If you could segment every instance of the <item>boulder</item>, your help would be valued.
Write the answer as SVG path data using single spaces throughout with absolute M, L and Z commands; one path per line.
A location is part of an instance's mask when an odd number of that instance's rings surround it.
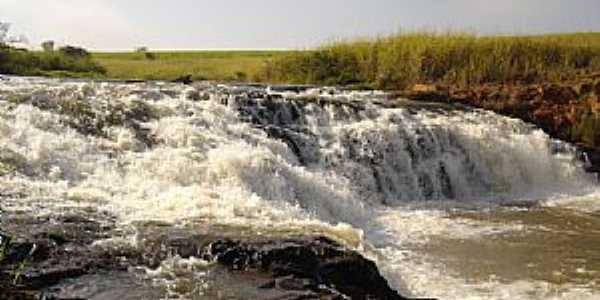
M 57 299 L 82 295 L 61 287 L 68 286 L 83 286 L 92 285 L 98 294 L 111 294 L 110 286 L 103 287 L 94 285 L 94 278 L 112 278 L 110 274 L 126 274 L 129 269 L 141 267 L 156 270 L 172 257 L 201 259 L 214 263 L 209 265 L 215 275 L 210 281 L 217 291 L 242 295 L 251 289 L 257 298 L 298 299 L 406 299 L 391 288 L 378 270 L 376 264 L 358 253 L 326 237 L 312 236 L 249 236 L 239 229 L 214 228 L 206 224 L 189 227 L 175 227 L 169 224 L 147 223 L 134 224 L 137 240 L 135 246 L 95 245 L 95 241 L 117 235 L 114 218 L 90 209 L 84 211 L 77 208 L 63 215 L 44 217 L 37 217 L 21 213 L 5 213 L 0 220 L 0 226 L 12 235 L 11 249 L 0 274 L 0 299 Z M 22 265 L 20 285 L 13 285 L 10 271 Z M 154 292 L 156 287 L 144 286 L 141 280 L 136 286 L 136 293 L 146 294 Z M 9 237 L 1 234 L 0 243 L 7 245 Z M 233 286 L 230 291 L 219 290 L 228 286 Z M 126 289 L 121 289 L 119 293 L 129 295 Z
M 332 293 L 352 299 L 406 299 L 390 288 L 386 281 L 380 274 L 374 262 L 367 260 L 357 253 L 349 250 L 326 238 L 319 237 L 315 238 L 298 238 L 286 240 L 261 242 L 257 243 L 229 240 L 220 240 L 211 244 L 206 253 L 207 257 L 214 259 L 233 271 L 253 271 L 264 272 L 272 275 L 274 279 L 262 288 L 272 287 L 287 290 L 308 290 L 320 295 L 324 295 Z
M 587 158 L 586 170 L 589 172 L 595 173 L 599 173 L 600 175 L 600 151 L 588 148 L 589 149 L 584 149 L 582 150 L 585 155 L 586 160 Z

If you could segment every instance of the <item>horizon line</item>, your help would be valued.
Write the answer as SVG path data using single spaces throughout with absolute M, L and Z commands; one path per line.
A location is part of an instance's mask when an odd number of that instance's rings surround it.
M 148 48 L 148 52 L 198 52 L 207 51 L 205 52 L 214 51 L 266 51 L 264 52 L 271 51 L 297 51 L 302 49 L 288 48 L 153 48 Z M 93 52 L 100 53 L 108 53 L 131 52 L 135 52 L 135 49 L 95 49 L 89 48 L 88 50 L 93 53 Z

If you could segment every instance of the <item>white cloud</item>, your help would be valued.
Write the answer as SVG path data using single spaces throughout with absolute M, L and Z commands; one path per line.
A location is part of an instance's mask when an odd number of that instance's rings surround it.
M 109 48 L 114 45 L 124 45 L 131 44 L 136 37 L 135 27 L 108 1 L 98 0 L 55 0 L 51 1 L 21 0 L 0 0 L 0 20 L 6 20 L 14 24 L 14 30 L 27 35 L 32 44 L 38 44 L 45 39 L 52 39 L 60 43 L 76 44 L 92 48 Z
M 312 45 L 333 38 L 383 34 L 401 29 L 466 30 L 484 33 L 532 33 L 599 30 L 600 26 L 600 1 L 595 0 L 376 0 L 369 2 L 362 0 L 262 0 L 255 1 L 241 0 L 0 0 L 0 21 L 7 20 L 15 24 L 13 34 L 25 33 L 34 46 L 46 39 L 53 39 L 58 42 L 76 44 L 94 49 L 130 49 L 135 46 L 146 45 L 152 48 L 280 48 Z

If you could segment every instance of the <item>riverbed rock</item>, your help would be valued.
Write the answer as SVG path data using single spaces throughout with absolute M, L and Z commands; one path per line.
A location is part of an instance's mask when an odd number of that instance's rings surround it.
M 171 82 L 178 83 L 179 83 L 183 84 L 188 85 L 193 83 L 192 76 L 193 75 L 188 74 L 186 75 L 185 75 L 178 77 Z
M 252 271 L 265 272 L 273 276 L 274 280 L 264 285 L 287 290 L 308 290 L 320 295 L 331 294 L 348 297 L 352 299 L 405 299 L 389 287 L 386 281 L 379 273 L 374 263 L 364 258 L 356 252 L 349 251 L 329 239 L 318 237 L 316 238 L 300 238 L 278 241 L 270 241 L 255 243 L 230 240 L 220 240 L 211 244 L 207 251 L 208 256 L 215 259 L 221 264 L 233 271 Z
M 135 224 L 135 245 L 96 244 L 96 241 L 120 236 L 113 217 L 103 212 L 73 208 L 62 215 L 41 217 L 22 212 L 5 213 L 0 220 L 0 227 L 2 231 L 1 242 L 6 246 L 10 240 L 8 255 L 0 266 L 0 299 L 56 299 L 84 295 L 81 291 L 64 290 L 75 283 L 93 278 L 109 278 L 136 268 L 158 269 L 164 262 L 174 257 L 185 259 L 196 258 L 211 262 L 217 274 L 213 279 L 218 287 L 220 281 L 234 283 L 242 292 L 251 289 L 269 299 L 406 299 L 391 288 L 379 272 L 374 262 L 328 238 L 317 236 L 250 236 L 237 229 L 215 228 L 207 224 L 184 227 L 158 223 Z M 138 294 L 154 293 L 153 288 L 144 289 L 140 281 L 136 286 Z M 21 274 L 18 279 L 13 278 L 15 269 Z M 100 294 L 110 291 L 98 290 Z

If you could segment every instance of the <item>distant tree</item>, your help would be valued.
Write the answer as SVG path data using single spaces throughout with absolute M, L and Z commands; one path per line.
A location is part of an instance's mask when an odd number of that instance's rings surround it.
M 0 21 L 0 46 L 5 47 L 12 45 L 10 44 L 21 43 L 25 43 L 27 42 L 27 38 L 23 35 L 17 36 L 13 36 L 9 34 L 11 24 L 7 22 L 4 22 Z
M 149 51 L 148 47 L 144 46 L 142 46 L 135 48 L 135 50 L 133 51 L 140 53 L 144 53 Z
M 150 60 L 154 60 L 156 59 L 156 55 L 154 53 L 150 52 L 145 52 L 147 53 L 144 53 L 146 59 Z
M 143 53 L 145 58 L 149 60 L 154 60 L 156 59 L 156 55 L 154 53 L 150 52 L 148 47 L 146 46 L 142 46 L 135 48 L 134 52 L 135 51 L 137 53 Z
M 42 49 L 46 52 L 52 52 L 54 51 L 55 43 L 54 41 L 50 40 L 46 41 L 44 41 L 41 45 Z
M 72 46 L 66 45 L 68 46 L 60 47 L 59 52 L 67 56 L 73 57 L 76 58 L 86 58 L 91 56 L 91 55 L 86 49 L 79 47 Z
M 0 44 L 5 45 L 8 43 L 8 33 L 10 29 L 10 23 L 0 22 Z

